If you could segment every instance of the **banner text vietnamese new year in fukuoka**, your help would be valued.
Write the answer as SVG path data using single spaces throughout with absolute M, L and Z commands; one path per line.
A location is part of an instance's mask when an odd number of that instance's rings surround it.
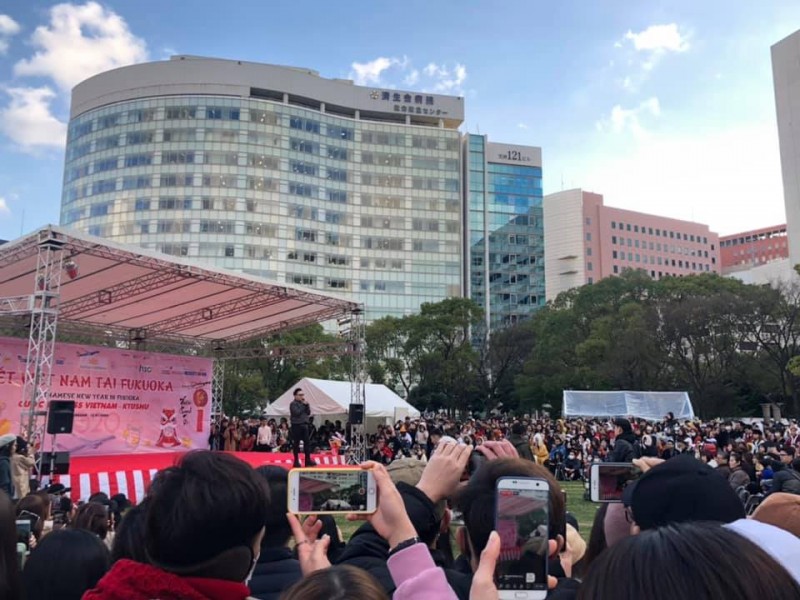
M 72 400 L 76 402 L 73 434 L 56 436 L 56 450 L 71 452 L 73 456 L 184 451 L 208 447 L 211 405 L 212 359 L 171 355 L 60 343 L 56 345 L 50 400 Z M 26 420 L 30 398 L 23 398 L 23 387 L 28 343 L 26 339 L 0 338 L 0 433 L 20 433 L 20 419 Z M 51 437 L 46 435 L 45 448 L 51 450 Z

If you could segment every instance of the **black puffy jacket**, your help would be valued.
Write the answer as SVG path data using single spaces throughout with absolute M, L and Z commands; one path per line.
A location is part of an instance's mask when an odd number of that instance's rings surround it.
M 260 556 L 249 584 L 251 595 L 259 600 L 277 600 L 283 591 L 302 579 L 302 575 L 299 561 L 293 557 L 292 552 L 286 547 L 278 548 L 262 548 Z

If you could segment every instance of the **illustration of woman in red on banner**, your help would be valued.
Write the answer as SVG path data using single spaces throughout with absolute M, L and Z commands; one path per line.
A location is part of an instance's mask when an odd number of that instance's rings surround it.
M 180 446 L 182 442 L 178 439 L 177 432 L 177 422 L 175 410 L 166 408 L 162 410 L 160 422 L 160 435 L 155 445 L 159 447 L 173 447 Z

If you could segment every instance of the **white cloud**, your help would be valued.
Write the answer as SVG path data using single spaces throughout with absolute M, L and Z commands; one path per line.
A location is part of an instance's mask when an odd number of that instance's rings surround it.
M 371 61 L 363 63 L 353 62 L 351 66 L 352 70 L 350 76 L 354 80 L 357 85 L 369 85 L 371 84 L 380 85 L 383 72 L 393 66 L 401 64 L 401 60 L 396 58 L 379 57 Z
M 635 49 L 639 51 L 664 52 L 662 51 L 683 52 L 689 49 L 690 44 L 687 36 L 681 34 L 677 24 L 673 23 L 664 25 L 653 25 L 642 31 L 637 33 L 630 30 L 625 34 L 624 39 L 632 42 Z
M 95 74 L 115 68 L 147 60 L 148 54 L 145 42 L 131 33 L 125 20 L 114 12 L 93 1 L 82 5 L 58 4 L 50 9 L 50 21 L 48 25 L 36 27 L 30 41 L 37 50 L 31 58 L 21 60 L 13 67 L 16 76 L 39 76 L 51 78 L 61 90 L 67 91 L 81 81 Z
M 0 56 L 7 52 L 9 45 L 9 39 L 18 33 L 21 29 L 20 25 L 9 16 L 4 14 L 0 14 Z
M 4 197 L 0 196 L 0 214 L 5 215 L 9 215 L 11 212 L 6 199 Z
M 635 136 L 640 137 L 646 135 L 646 130 L 642 124 L 642 117 L 659 117 L 661 113 L 660 103 L 657 97 L 652 97 L 644 101 L 634 108 L 624 108 L 620 105 L 615 105 L 612 109 L 609 117 L 601 119 L 596 125 L 598 130 L 602 132 L 609 131 L 616 133 L 621 133 L 627 131 L 631 132 Z
M 528 129 L 528 125 L 524 123 L 520 122 L 521 123 L 518 123 L 517 127 L 524 130 Z
M 0 110 L 0 131 L 26 151 L 31 151 L 38 147 L 48 147 L 63 148 L 66 140 L 67 125 L 52 115 L 50 103 L 56 96 L 55 92 L 47 86 L 38 88 L 26 87 L 8 88 L 4 90 L 10 97 L 9 105 Z
M 705 132 L 694 130 L 685 133 L 665 135 L 653 135 L 630 142 L 626 141 L 622 153 L 613 152 L 604 139 L 600 142 L 606 150 L 588 155 L 584 164 L 586 168 L 577 184 L 588 190 L 603 194 L 607 205 L 709 224 L 713 230 L 723 235 L 785 222 L 777 133 L 773 121 L 736 126 L 724 131 Z M 741 177 L 741 166 L 746 164 L 747 176 Z M 754 200 L 758 208 L 754 213 Z
M 466 67 L 460 63 L 453 64 L 429 62 L 421 71 L 413 66 L 412 62 L 406 55 L 401 58 L 395 57 L 379 57 L 373 60 L 361 63 L 355 61 L 351 65 L 350 77 L 359 85 L 371 85 L 391 88 L 402 86 L 428 91 L 432 91 L 445 94 L 464 95 L 463 85 L 467 77 Z

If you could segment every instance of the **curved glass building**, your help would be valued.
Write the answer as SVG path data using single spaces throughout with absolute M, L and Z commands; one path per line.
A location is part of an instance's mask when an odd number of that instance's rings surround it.
M 325 79 L 310 70 L 225 60 L 180 56 L 164 61 L 124 67 L 89 78 L 73 89 L 60 224 L 102 237 L 261 276 L 326 291 L 344 293 L 366 304 L 367 319 L 417 312 L 420 304 L 462 294 L 462 200 L 459 126 L 463 119 L 463 98 L 356 86 L 350 81 Z

